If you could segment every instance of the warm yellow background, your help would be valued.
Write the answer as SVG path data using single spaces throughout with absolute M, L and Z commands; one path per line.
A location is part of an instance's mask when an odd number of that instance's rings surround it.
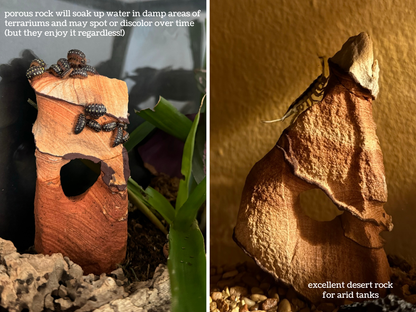
M 243 252 L 236 246 L 231 237 L 246 176 L 254 163 L 263 157 L 275 144 L 283 129 L 289 125 L 290 121 L 268 125 L 260 122 L 281 117 L 293 100 L 298 97 L 321 72 L 318 55 L 333 56 L 347 39 L 364 31 L 373 39 L 375 56 L 380 66 L 380 93 L 373 105 L 374 118 L 378 127 L 377 131 L 383 152 L 389 196 L 385 209 L 393 217 L 394 231 L 385 234 L 387 253 L 399 255 L 416 265 L 416 61 L 416 1 L 396 1 L 328 0 L 324 1 L 286 0 L 245 0 L 233 1 L 211 0 L 211 101 L 211 260 L 213 264 L 234 263 L 244 259 Z M 313 194 L 303 201 L 319 206 L 322 200 L 322 194 L 317 196 Z

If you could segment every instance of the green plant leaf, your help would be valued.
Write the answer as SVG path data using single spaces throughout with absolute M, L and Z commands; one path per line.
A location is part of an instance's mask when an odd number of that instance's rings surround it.
M 190 191 L 190 185 L 192 170 L 192 164 L 194 149 L 196 132 L 200 117 L 200 109 L 196 115 L 189 133 L 185 142 L 182 159 L 181 172 L 185 179 L 181 179 L 179 184 L 178 195 L 176 201 L 176 214 L 180 208 L 185 203 L 188 198 Z
M 192 163 L 192 173 L 196 182 L 199 183 L 205 178 L 206 174 L 204 161 L 206 161 L 206 115 L 201 112 L 200 119 L 196 135 L 194 153 Z
M 130 138 L 129 139 L 124 145 L 128 152 L 129 152 L 138 144 L 150 134 L 156 127 L 148 121 L 145 121 L 140 125 L 130 134 Z
M 206 177 L 196 187 L 192 192 L 187 200 L 180 209 L 177 213 L 174 221 L 175 227 L 184 230 L 186 230 L 190 228 L 197 215 L 199 209 L 206 199 Z
M 185 231 L 180 230 L 176 228 L 175 223 L 171 228 L 169 234 L 169 248 L 168 269 L 169 269 L 172 297 L 172 302 L 171 306 L 172 312 L 199 312 L 205 311 L 206 301 L 206 260 L 204 246 L 204 239 L 195 219 L 190 228 Z
M 146 216 L 149 220 L 165 234 L 169 234 L 168 233 L 166 229 L 160 221 L 154 214 L 143 202 L 137 194 L 133 192 L 130 188 L 127 188 L 130 201 Z
M 145 191 L 144 189 L 133 180 L 134 179 L 129 178 L 128 183 L 128 189 L 136 196 L 148 206 L 152 207 L 161 214 L 164 219 L 165 219 L 167 223 L 171 225 L 173 221 L 175 216 L 175 212 L 173 207 L 167 199 L 161 194 L 151 187 L 147 187 Z
M 178 111 L 175 107 L 162 97 L 160 97 L 158 102 L 154 108 L 155 109 L 146 109 L 139 111 L 134 111 L 140 116 L 152 124 L 156 127 L 184 141 L 185 141 L 187 137 L 192 125 L 192 121 L 183 114 Z
M 206 105 L 204 104 L 201 109 L 201 113 L 206 113 Z M 201 100 L 202 102 L 206 101 L 206 94 L 202 94 L 204 95 L 201 95 Z

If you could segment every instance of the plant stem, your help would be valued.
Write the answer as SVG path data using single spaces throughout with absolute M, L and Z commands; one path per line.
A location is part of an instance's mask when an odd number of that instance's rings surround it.
M 128 192 L 130 200 L 133 204 L 135 204 L 138 209 L 154 224 L 165 234 L 167 235 L 168 233 L 166 229 L 160 221 L 138 197 L 128 188 Z

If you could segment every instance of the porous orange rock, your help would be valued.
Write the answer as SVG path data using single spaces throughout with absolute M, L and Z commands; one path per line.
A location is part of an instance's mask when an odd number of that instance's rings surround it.
M 82 266 L 85 272 L 99 274 L 105 272 L 109 273 L 116 268 L 116 264 L 124 260 L 127 242 L 127 218 L 128 208 L 127 181 L 130 175 L 127 152 L 122 144 L 113 148 L 114 132 L 96 132 L 86 128 L 79 134 L 75 135 L 74 130 L 79 114 L 84 112 L 86 104 L 98 103 L 106 105 L 107 114 L 96 120 L 101 124 L 113 121 L 128 123 L 128 93 L 126 84 L 122 81 L 98 75 L 90 76 L 86 79 L 72 78 L 61 79 L 46 72 L 37 79 L 30 82 L 36 92 L 38 111 L 38 116 L 33 128 L 36 146 L 37 181 L 36 185 L 35 212 L 36 231 L 35 236 L 35 248 L 37 252 L 46 254 L 61 253 Z M 101 165 L 101 173 L 95 184 L 84 193 L 75 197 L 66 197 L 62 190 L 60 178 L 60 169 L 69 161 L 77 158 L 91 160 Z
M 303 113 L 283 132 L 276 145 L 262 160 L 255 164 L 247 178 L 243 193 L 234 234 L 235 241 L 252 257 L 261 268 L 272 274 L 275 278 L 293 286 L 296 291 L 314 303 L 331 299 L 323 298 L 323 291 L 341 293 L 346 291 L 375 292 L 382 296 L 386 293 L 386 289 L 374 288 L 374 283 L 387 283 L 390 278 L 390 269 L 379 232 L 393 230 L 392 218 L 382 208 L 387 199 L 387 193 L 382 154 L 372 116 L 372 101 L 375 93 L 362 87 L 357 81 L 357 77 L 352 77 L 337 64 L 330 60 L 331 75 L 322 100 Z M 343 214 L 330 221 L 320 222 L 307 216 L 300 205 L 299 194 L 315 187 L 324 191 L 339 209 L 344 210 Z M 360 62 L 360 55 L 367 59 L 372 52 L 372 43 L 367 35 L 361 34 L 349 40 L 343 49 L 358 49 L 357 53 L 349 53 L 356 58 L 350 63 Z M 309 287 L 309 283 L 324 283 L 328 281 L 335 283 L 344 283 L 344 287 L 329 289 Z M 346 287 L 349 281 L 357 283 L 373 282 L 372 287 L 353 289 Z M 378 89 L 377 81 L 372 80 L 372 85 Z M 379 70 L 377 64 L 369 70 Z M 359 41 L 366 41 L 364 45 L 358 45 Z M 354 301 L 363 300 L 355 297 Z

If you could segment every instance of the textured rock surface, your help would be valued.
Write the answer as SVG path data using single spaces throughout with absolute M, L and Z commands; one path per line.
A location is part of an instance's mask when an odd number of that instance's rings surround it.
M 348 291 L 347 283 L 386 282 L 390 279 L 390 268 L 383 248 L 383 241 L 379 234 L 383 231 L 391 230 L 393 226 L 390 216 L 385 213 L 383 206 L 387 199 L 387 193 L 382 154 L 375 131 L 376 127 L 372 117 L 372 97 L 369 91 L 362 88 L 348 75 L 331 66 L 331 75 L 322 101 L 300 115 L 295 122 L 284 131 L 275 147 L 254 166 L 247 178 L 243 193 L 234 236 L 237 243 L 265 270 L 284 283 L 292 285 L 294 289 L 314 303 L 322 301 L 322 289 L 308 287 L 308 283 L 322 283 L 328 281 L 346 284 L 337 288 L 336 292 Z M 308 217 L 302 210 L 299 200 L 300 193 L 317 187 L 325 192 L 339 209 L 346 211 L 331 221 L 321 222 Z M 385 289 L 374 289 L 368 287 L 367 291 L 379 292 L 382 296 L 386 294 Z
M 349 76 L 332 70 L 332 78 L 327 86 L 325 99 L 300 116 L 299 120 L 285 130 L 277 143 L 277 147 L 282 150 L 286 161 L 292 168 L 295 176 L 323 190 L 338 208 L 349 212 L 360 220 L 373 222 L 369 224 L 361 224 L 353 228 L 348 223 L 349 215 L 342 215 L 343 227 L 346 235 L 362 245 L 373 248 L 382 246 L 382 238 L 378 235 L 368 235 L 364 232 L 359 239 L 359 233 L 364 231 L 373 224 L 379 226 L 381 230 L 392 230 L 393 226 L 391 217 L 385 213 L 383 206 L 387 199 L 387 188 L 383 162 L 383 157 L 376 133 L 376 126 L 372 117 L 372 103 L 369 97 L 369 93 L 357 86 Z M 372 241 L 367 244 L 365 240 Z
M 134 311 L 141 312 L 161 312 L 170 311 L 170 294 L 169 277 L 167 267 L 161 264 L 156 270 L 153 279 L 146 282 L 139 282 L 134 284 L 131 288 L 129 297 L 123 299 L 115 300 L 106 305 L 94 311 L 105 312 L 136 312 Z
M 343 70 L 349 74 L 355 81 L 355 82 L 371 92 L 371 95 L 375 98 L 377 97 L 379 90 L 378 80 L 379 78 L 379 70 L 378 61 L 374 59 L 373 48 L 373 44 L 367 33 L 361 33 L 358 35 L 350 38 L 344 45 L 342 49 L 331 58 L 331 61 L 336 64 Z
M 91 104 L 95 103 L 104 104 L 107 109 L 107 114 L 96 120 L 101 124 L 116 121 L 127 121 L 128 93 L 126 84 L 122 81 L 101 76 L 90 76 L 86 79 L 61 79 L 46 73 L 41 78 L 30 83 L 36 92 L 39 110 L 38 117 L 33 128 L 37 148 L 46 153 L 57 156 L 63 156 L 70 153 L 79 153 L 102 159 L 109 159 L 122 153 L 122 145 L 113 148 L 111 143 L 114 132 L 104 132 L 96 133 L 86 128 L 78 135 L 72 134 L 80 113 L 84 113 L 86 104 Z
M 125 256 L 127 240 L 127 207 L 128 203 L 127 190 L 121 191 L 110 189 L 103 180 L 104 176 L 103 172 L 92 187 L 85 193 L 79 196 L 70 198 L 66 197 L 62 190 L 60 178 L 60 170 L 69 160 L 36 151 L 37 175 L 35 205 L 35 217 L 36 225 L 35 248 L 39 253 L 50 254 L 59 252 L 77 261 L 87 273 L 100 274 L 104 272 L 108 273 L 115 269 L 115 265 L 122 262 Z
M 127 121 L 128 92 L 126 84 L 122 81 L 97 75 L 82 79 L 73 78 L 61 79 L 45 72 L 41 77 L 31 82 L 32 87 L 36 91 L 38 114 L 33 130 L 37 149 L 35 154 L 37 173 L 35 205 L 35 249 L 40 253 L 47 254 L 60 253 L 73 259 L 88 273 L 100 274 L 110 272 L 116 268 L 116 264 L 122 262 L 126 254 L 128 199 L 126 186 L 130 173 L 127 152 L 121 144 L 113 148 L 114 132 L 96 132 L 86 127 L 81 133 L 75 135 L 74 130 L 80 113 L 85 113 L 84 105 L 96 103 L 105 105 L 108 113 L 96 120 L 101 124 L 116 121 Z M 101 173 L 96 183 L 80 196 L 66 197 L 61 187 L 60 172 L 62 167 L 73 159 L 88 159 L 101 165 Z
M 115 311 L 121 312 L 126 311 L 169 311 L 170 301 L 170 292 L 167 266 L 160 265 L 156 270 L 153 279 L 145 282 L 139 282 L 126 286 L 126 280 L 121 269 L 112 272 L 111 276 L 102 275 L 98 276 L 91 274 L 85 276 L 81 267 L 60 254 L 45 255 L 19 254 L 11 242 L 0 238 L 0 306 L 11 311 L 21 311 L 25 309 L 35 312 L 47 310 L 54 311 Z
M 80 105 L 88 103 L 105 103 L 108 114 L 121 120 L 127 121 L 127 107 L 125 104 L 128 100 L 127 86 L 122 80 L 112 79 L 99 75 L 89 76 L 88 79 L 60 79 L 48 73 L 44 73 L 41 79 L 35 80 L 32 84 L 32 86 L 38 94 L 45 94 L 51 97 Z

